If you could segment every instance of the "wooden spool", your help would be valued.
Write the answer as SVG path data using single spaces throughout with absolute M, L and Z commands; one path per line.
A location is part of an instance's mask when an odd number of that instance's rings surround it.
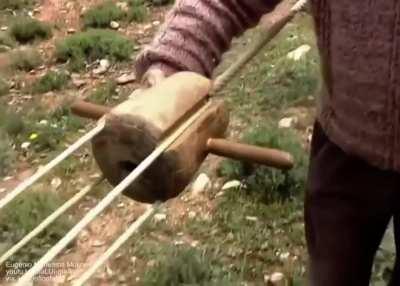
M 105 117 L 106 124 L 104 130 L 92 140 L 93 154 L 100 168 L 111 184 L 116 185 L 125 177 L 147 156 L 154 150 L 159 142 L 208 100 L 207 96 L 211 88 L 211 81 L 195 73 L 183 72 L 170 77 L 159 84 L 138 94 L 112 109 Z M 163 201 L 176 196 L 185 188 L 207 155 L 207 139 L 212 138 L 218 138 L 223 137 L 229 123 L 229 115 L 222 102 L 216 102 L 142 175 L 138 181 L 125 191 L 125 195 L 142 202 L 150 203 L 158 200 Z

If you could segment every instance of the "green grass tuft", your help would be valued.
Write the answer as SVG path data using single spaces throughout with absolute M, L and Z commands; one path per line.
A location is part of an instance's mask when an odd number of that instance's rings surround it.
M 130 22 L 143 22 L 148 16 L 148 9 L 144 0 L 130 0 L 128 1 L 129 9 L 127 13 L 127 20 Z
M 21 118 L 18 114 L 8 111 L 3 107 L 0 107 L 0 130 L 2 130 L 7 133 L 7 135 L 14 137 L 17 136 L 23 132 L 25 128 L 25 126 Z
M 310 96 L 314 95 L 320 81 L 319 58 L 319 54 L 315 42 L 315 35 L 313 27 L 313 22 L 311 18 L 298 16 L 294 20 L 293 24 L 287 25 L 267 47 L 242 72 L 245 76 L 245 80 L 237 78 L 231 81 L 229 85 L 220 93 L 227 96 L 227 102 L 234 108 L 236 113 L 240 119 L 250 122 L 252 117 L 267 118 L 275 116 L 280 113 L 283 109 L 291 107 L 302 101 L 306 100 Z M 288 58 L 288 53 L 306 44 L 312 47 L 310 51 L 297 61 Z M 234 58 L 238 56 L 243 52 L 242 47 L 238 45 L 232 52 L 234 53 Z M 229 60 L 221 65 L 222 68 L 231 62 Z
M 70 77 L 67 73 L 63 72 L 60 72 L 50 71 L 40 78 L 32 85 L 31 90 L 34 93 L 45 93 L 50 91 L 59 90 L 63 88 L 68 82 L 70 78 Z
M 6 175 L 8 171 L 10 171 L 13 164 L 16 158 L 16 154 L 13 148 L 12 147 L 12 142 L 9 137 L 7 133 L 0 128 L 0 176 L 2 176 Z
M 42 40 L 51 37 L 51 28 L 46 24 L 35 19 L 28 17 L 21 17 L 16 19 L 10 28 L 10 34 L 20 43 L 24 44 L 32 42 L 36 40 Z
M 144 275 L 142 285 L 145 286 L 167 286 L 192 285 L 207 286 L 216 285 L 237 285 L 232 283 L 227 284 L 228 281 L 222 277 L 220 277 L 220 273 L 217 273 L 218 265 L 214 265 L 211 259 L 197 250 L 189 247 L 176 247 L 170 246 L 170 248 L 164 249 L 164 253 L 159 254 L 157 258 L 162 257 L 157 262 L 155 266 L 151 267 Z
M 152 267 L 145 275 L 143 285 L 163 285 L 167 286 L 180 285 L 207 285 L 210 281 L 212 276 L 212 272 L 208 262 L 201 256 L 192 249 L 187 249 L 181 250 L 177 248 L 171 248 L 168 252 L 164 259 L 160 261 L 156 267 Z
M 11 67 L 15 69 L 28 72 L 36 68 L 42 64 L 43 62 L 41 55 L 35 50 L 33 49 L 24 49 L 26 50 L 21 50 L 13 52 L 11 55 Z
M 9 89 L 10 87 L 8 83 L 4 80 L 0 78 L 0 97 L 8 94 L 9 93 Z
M 105 83 L 100 85 L 88 96 L 88 101 L 100 104 L 105 104 L 109 102 L 113 96 L 117 94 L 116 90 L 117 86 L 117 84 L 113 81 L 109 81 Z
M 243 140 L 244 142 L 258 146 L 279 149 L 291 153 L 295 159 L 295 167 L 291 170 L 287 171 L 283 171 L 263 166 L 255 166 L 248 163 L 232 160 L 224 161 L 220 169 L 220 175 L 224 176 L 230 179 L 236 179 L 243 180 L 250 191 L 254 191 L 263 193 L 267 202 L 279 200 L 289 199 L 300 194 L 304 191 L 307 171 L 307 156 L 295 134 L 289 130 L 282 130 L 277 127 L 265 126 L 254 128 L 244 135 Z
M 121 61 L 128 60 L 133 50 L 133 44 L 128 39 L 113 31 L 97 29 L 92 29 L 87 31 L 75 34 L 66 38 L 65 40 L 57 44 L 56 51 L 56 58 L 60 61 L 64 62 L 69 61 L 70 67 L 72 70 L 77 71 L 85 67 L 85 62 L 92 62 L 97 59 L 106 58 L 117 61 Z
M 36 1 L 32 0 L 1 0 L 0 3 L 0 10 L 2 9 L 6 9 L 19 10 L 23 8 L 27 8 L 30 7 L 35 4 Z
M 117 21 L 123 19 L 126 15 L 124 11 L 120 8 L 112 1 L 107 1 L 100 4 L 86 11 L 83 17 L 84 26 L 87 28 L 91 27 L 92 28 L 106 28 L 110 26 L 110 21 Z
M 16 45 L 15 40 L 11 37 L 9 33 L 5 32 L 0 32 L 0 52 L 5 52 L 15 47 Z
M 61 205 L 63 200 L 54 192 L 45 191 L 43 185 L 21 195 L 0 211 L 0 253 L 5 252 L 9 247 L 13 245 L 21 239 Z M 72 226 L 72 222 L 67 216 L 63 216 L 45 230 L 30 242 L 28 247 L 23 248 L 15 255 L 11 257 L 10 262 L 34 262 L 46 252 L 55 243 L 64 236 L 68 229 Z

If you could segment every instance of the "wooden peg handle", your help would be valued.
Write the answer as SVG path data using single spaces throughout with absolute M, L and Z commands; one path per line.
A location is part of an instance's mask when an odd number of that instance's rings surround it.
M 294 163 L 293 156 L 289 153 L 279 150 L 266 148 L 245 144 L 233 142 L 229 141 L 225 139 L 220 139 L 210 138 L 207 142 L 207 148 L 208 152 L 217 155 L 234 159 L 256 163 L 285 170 L 293 168 Z
M 107 113 L 112 109 L 109 107 L 92 103 L 87 102 L 82 100 L 77 100 L 70 107 L 73 114 L 80 116 L 84 118 L 93 119 L 97 120 Z

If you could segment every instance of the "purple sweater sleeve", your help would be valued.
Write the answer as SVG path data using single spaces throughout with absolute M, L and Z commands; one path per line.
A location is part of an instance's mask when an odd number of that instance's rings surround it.
M 229 48 L 232 38 L 239 35 L 246 29 L 257 24 L 262 15 L 271 11 L 281 0 L 177 0 L 175 6 L 168 14 L 165 22 L 151 44 L 146 47 L 139 55 L 136 62 L 136 72 L 140 79 L 149 68 L 158 67 L 168 75 L 178 71 L 193 71 L 210 77 L 214 69 L 219 62 L 223 53 Z

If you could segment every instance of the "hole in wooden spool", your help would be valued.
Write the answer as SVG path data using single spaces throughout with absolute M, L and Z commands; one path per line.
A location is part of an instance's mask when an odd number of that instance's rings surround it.
M 124 177 L 128 176 L 138 165 L 137 164 L 130 161 L 121 161 L 119 164 L 120 167 L 122 171 Z

